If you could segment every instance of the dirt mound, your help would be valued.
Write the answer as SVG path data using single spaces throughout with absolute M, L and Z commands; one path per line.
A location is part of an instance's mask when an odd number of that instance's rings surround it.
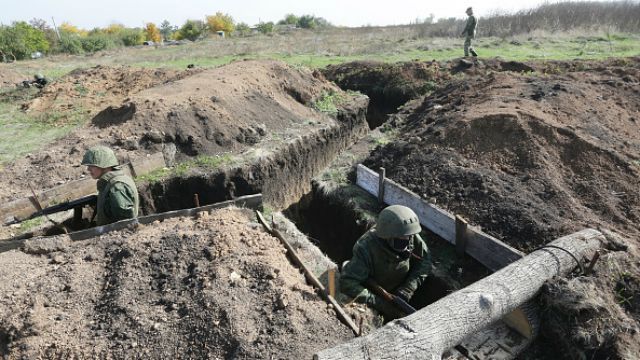
M 166 69 L 146 69 L 126 67 L 110 67 L 98 65 L 92 68 L 75 70 L 46 86 L 35 99 L 23 104 L 23 110 L 33 112 L 61 113 L 57 123 L 64 123 L 68 118 L 69 112 L 82 112 L 94 115 L 99 111 L 110 105 L 118 105 L 129 96 L 142 90 L 168 82 L 177 80 L 198 73 L 197 69 L 181 71 Z
M 629 60 L 622 64 L 609 62 L 590 64 L 588 72 L 565 66 L 569 70 L 543 74 L 475 69 L 424 99 L 409 104 L 395 117 L 400 139 L 374 151 L 365 164 L 372 168 L 385 167 L 387 175 L 430 201 L 456 214 L 460 214 L 511 245 L 528 252 L 556 238 L 587 227 L 613 230 L 629 239 L 628 246 L 610 246 L 599 262 L 594 276 L 552 281 L 543 289 L 542 342 L 526 358 L 553 358 L 561 355 L 571 359 L 585 358 L 620 359 L 637 356 L 640 324 L 638 314 L 640 271 L 638 264 L 637 238 L 640 234 L 640 99 L 640 62 Z
M 128 100 L 103 109 L 93 118 L 92 123 L 47 146 L 46 150 L 30 154 L 6 165 L 0 175 L 0 199 L 7 200 L 28 194 L 28 181 L 36 189 L 46 189 L 81 176 L 85 168 L 79 166 L 84 149 L 94 145 L 103 144 L 112 147 L 121 159 L 134 158 L 166 149 L 177 149 L 176 159 L 180 161 L 201 154 L 239 153 L 259 143 L 261 147 L 273 146 L 335 123 L 330 117 L 314 109 L 314 101 L 326 94 L 342 94 L 340 89 L 308 70 L 294 68 L 282 63 L 271 61 L 241 61 L 220 68 L 199 72 L 180 80 L 164 83 L 135 94 L 130 89 L 126 96 Z M 100 74 L 106 68 L 95 68 L 77 73 Z M 156 70 L 140 70 L 140 74 L 154 74 Z M 117 90 L 119 99 L 125 98 L 124 92 Z M 101 75 L 92 75 L 88 78 L 102 78 Z M 175 72 L 174 77 L 187 75 Z M 67 80 L 66 85 L 71 86 L 72 82 Z M 53 91 L 55 85 L 45 91 Z
M 451 211 L 465 215 L 488 231 L 523 250 L 530 250 L 557 237 L 587 226 L 611 227 L 633 234 L 639 234 L 640 208 L 639 177 L 640 173 L 640 132 L 637 127 L 640 113 L 639 83 L 612 83 L 609 75 L 590 72 L 538 77 L 505 72 L 456 82 L 425 98 L 423 102 L 405 110 L 401 117 L 406 122 L 401 130 L 403 140 L 377 150 L 366 164 L 374 168 L 385 166 L 389 176 L 426 198 L 435 201 Z
M 8 87 L 15 87 L 19 83 L 20 83 L 24 80 L 31 80 L 31 77 L 26 77 L 12 69 L 9 68 L 10 65 L 4 64 L 0 64 L 0 88 Z
M 315 351 L 351 339 L 352 335 L 305 282 L 299 271 L 291 266 L 279 241 L 265 233 L 249 211 L 236 208 L 201 214 L 197 220 L 182 218 L 106 235 L 92 241 L 71 243 L 64 238 L 32 240 L 23 250 L 0 254 L 0 352 L 6 359 L 63 357 L 204 358 L 289 359 L 306 358 Z

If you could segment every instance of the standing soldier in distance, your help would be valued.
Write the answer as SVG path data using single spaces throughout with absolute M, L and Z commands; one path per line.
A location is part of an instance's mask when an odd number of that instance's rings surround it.
M 468 57 L 470 52 L 472 56 L 477 57 L 477 54 L 471 45 L 471 41 L 475 38 L 476 29 L 477 25 L 477 20 L 473 14 L 473 10 L 471 6 L 465 11 L 468 16 L 466 24 L 464 29 L 461 35 L 465 37 L 464 48 L 464 56 Z
M 130 218 L 136 218 L 138 214 L 139 199 L 137 189 L 132 178 L 127 175 L 121 170 L 115 155 L 110 148 L 103 146 L 97 146 L 86 151 L 81 164 L 86 165 L 93 179 L 97 179 L 97 186 L 98 194 L 95 218 L 98 226 L 107 224 Z

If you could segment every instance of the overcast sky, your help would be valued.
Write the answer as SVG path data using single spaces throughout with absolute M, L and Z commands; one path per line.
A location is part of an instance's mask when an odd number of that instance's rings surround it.
M 0 11 L 0 22 L 6 25 L 14 21 L 41 18 L 50 23 L 52 16 L 58 25 L 65 21 L 85 29 L 104 27 L 112 23 L 119 23 L 132 27 L 139 27 L 148 22 L 159 23 L 166 19 L 175 25 L 181 25 L 186 19 L 203 19 L 205 15 L 211 15 L 219 11 L 230 14 L 236 22 L 243 22 L 253 25 L 261 21 L 279 21 L 289 12 L 298 15 L 307 14 L 323 17 L 335 25 L 349 26 L 406 24 L 433 14 L 436 18 L 451 17 L 465 17 L 464 12 L 468 6 L 473 6 L 476 14 L 480 16 L 486 15 L 496 10 L 514 11 L 534 7 L 545 2 L 538 0 L 515 1 L 511 0 L 448 0 L 444 1 L 426 0 L 302 0 L 294 1 L 274 0 L 101 0 L 2 0 L 3 5 Z

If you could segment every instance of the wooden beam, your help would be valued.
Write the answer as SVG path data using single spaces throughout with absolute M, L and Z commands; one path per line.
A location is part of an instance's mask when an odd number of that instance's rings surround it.
M 466 220 L 459 216 L 455 216 L 455 243 L 457 255 L 462 258 L 466 252 L 467 236 L 468 228 L 468 224 Z
M 378 193 L 378 203 L 383 205 L 384 201 L 384 185 L 386 177 L 386 170 L 384 167 L 380 167 L 379 172 Z
M 433 204 L 427 202 L 406 188 L 387 178 L 384 184 L 384 203 L 391 205 L 403 205 L 409 207 L 416 212 L 420 221 L 423 226 L 452 244 L 456 245 L 456 235 L 455 216 Z M 467 236 L 466 253 L 473 257 L 490 270 L 495 271 L 523 257 L 524 253 L 473 227 L 467 227 Z M 357 185 L 374 196 L 378 195 L 377 189 L 379 180 L 377 174 L 360 163 L 357 167 Z
M 232 206 L 244 207 L 255 210 L 261 209 L 262 205 L 262 194 L 243 196 L 236 199 L 200 207 L 173 211 L 155 214 L 139 217 L 135 219 L 129 219 L 110 224 L 92 228 L 68 234 L 73 241 L 85 240 L 91 238 L 113 231 L 126 229 L 127 227 L 134 226 L 138 224 L 149 224 L 155 221 L 161 221 L 171 218 L 193 216 L 199 212 L 212 210 Z
M 473 284 L 449 295 L 407 317 L 395 320 L 368 335 L 320 352 L 314 355 L 315 360 L 351 359 L 439 359 L 445 351 L 459 344 L 468 336 L 498 321 L 506 315 L 536 296 L 543 284 L 554 276 L 564 276 L 576 267 L 576 262 L 570 253 L 580 260 L 590 255 L 605 242 L 605 237 L 598 231 L 591 228 L 554 240 L 551 244 L 569 252 L 549 247 L 538 250 Z
M 37 198 L 43 207 L 47 207 L 55 203 L 62 203 L 90 195 L 96 192 L 96 180 L 89 178 L 84 178 L 63 184 L 37 194 Z M 4 224 L 9 223 L 15 219 L 21 220 L 27 218 L 37 211 L 28 197 L 8 202 L 0 207 L 0 222 Z M 164 160 L 162 153 L 156 153 L 133 161 L 122 166 L 123 170 L 130 175 L 137 176 L 143 175 L 149 172 L 166 166 Z

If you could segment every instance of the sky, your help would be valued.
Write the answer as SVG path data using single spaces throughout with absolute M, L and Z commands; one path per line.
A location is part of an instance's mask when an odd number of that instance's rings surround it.
M 282 0 L 134 0 L 0 0 L 5 4 L 0 11 L 0 23 L 7 25 L 14 21 L 42 18 L 51 24 L 53 16 L 57 25 L 63 22 L 68 22 L 81 28 L 89 29 L 108 26 L 113 23 L 119 23 L 129 27 L 141 27 L 148 22 L 160 23 L 165 19 L 174 25 L 182 25 L 186 19 L 203 19 L 207 15 L 212 15 L 219 11 L 231 15 L 236 22 L 244 22 L 252 26 L 261 21 L 277 21 L 283 18 L 285 14 L 292 13 L 298 15 L 309 14 L 322 17 L 335 25 L 341 26 L 390 25 L 407 24 L 428 17 L 431 13 L 437 18 L 455 17 L 465 18 L 464 10 L 469 6 L 473 6 L 476 15 L 485 16 L 497 10 L 510 12 L 533 7 L 549 1 L 539 0 L 516 1 L 512 0 L 449 0 L 445 1 L 425 0 L 302 0 L 294 1 Z

